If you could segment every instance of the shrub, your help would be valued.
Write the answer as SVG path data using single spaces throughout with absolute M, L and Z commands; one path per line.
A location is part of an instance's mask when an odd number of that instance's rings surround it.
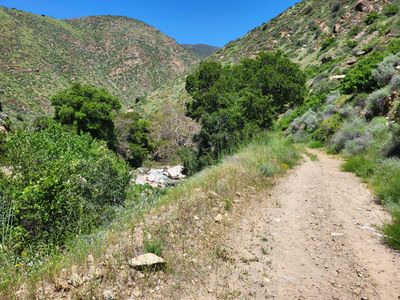
M 55 110 L 55 119 L 64 125 L 75 125 L 78 133 L 86 132 L 90 134 L 94 137 L 106 141 L 110 147 L 115 147 L 116 143 L 116 139 L 114 129 L 114 113 L 121 108 L 120 100 L 110 94 L 104 89 L 98 89 L 92 86 L 75 83 L 71 87 L 56 94 L 51 98 L 51 102 Z
M 332 150 L 336 152 L 341 152 L 346 146 L 348 142 L 358 138 L 361 138 L 365 132 L 367 124 L 366 121 L 358 117 L 354 117 L 351 119 L 346 121 L 342 126 L 339 131 L 335 133 L 330 142 Z
M 364 21 L 366 23 L 364 24 L 370 25 L 374 23 L 375 23 L 375 21 L 379 18 L 379 14 L 378 13 L 374 11 L 374 12 L 369 13 L 366 17 Z
M 350 30 L 348 34 L 350 37 L 354 37 L 358 35 L 361 31 L 362 30 L 361 26 L 353 26 Z
M 383 10 L 383 14 L 386 16 L 393 16 L 397 14 L 399 10 L 399 6 L 397 4 L 393 3 L 385 6 Z
M 288 130 L 290 133 L 294 134 L 296 140 L 301 140 L 305 138 L 311 133 L 315 131 L 318 127 L 322 120 L 321 116 L 317 113 L 314 111 L 310 109 L 304 114 L 294 120 L 290 126 Z
M 393 76 L 390 82 L 390 86 L 393 91 L 398 90 L 400 89 L 400 75 L 398 74 L 397 74 Z
M 389 105 L 388 98 L 390 94 L 390 89 L 388 88 L 383 88 L 374 92 L 368 96 L 366 103 L 367 108 L 367 112 L 366 114 L 367 118 L 371 119 L 374 117 L 387 114 L 389 109 Z
M 350 49 L 354 49 L 358 44 L 358 42 L 352 39 L 348 39 L 347 41 L 346 39 L 346 46 Z
M 392 77 L 396 74 L 396 70 L 395 67 L 400 64 L 400 54 L 394 55 L 392 54 L 383 59 L 383 61 L 379 63 L 377 67 L 372 73 L 373 78 L 382 86 L 386 85 L 390 82 Z
M 394 54 L 400 52 L 400 38 L 393 38 L 395 39 L 391 39 L 388 45 L 388 50 L 392 53 Z
M 341 117 L 339 114 L 335 114 L 325 119 L 321 122 L 321 124 L 317 130 L 312 134 L 312 138 L 318 140 L 318 141 L 327 142 L 332 135 L 339 129 L 342 121 Z
M 335 38 L 333 37 L 329 37 L 327 38 L 322 42 L 320 51 L 324 51 L 331 47 L 335 42 Z
M 372 91 L 378 86 L 378 82 L 373 78 L 372 73 L 384 56 L 384 53 L 376 52 L 361 59 L 351 68 L 345 73 L 346 77 L 342 80 L 341 85 L 341 90 L 346 93 L 351 93 L 355 92 L 359 93 Z
M 46 129 L 36 132 L 19 132 L 11 135 L 7 143 L 7 163 L 13 171 L 13 176 L 0 178 L 2 205 L 8 209 L 1 209 L 0 222 L 3 230 L 2 245 L 13 252 L 20 253 L 27 247 L 38 250 L 41 245 L 54 246 L 62 246 L 67 239 L 77 234 L 87 234 L 95 227 L 113 217 L 113 207 L 123 203 L 125 196 L 125 188 L 129 180 L 128 173 L 124 163 L 101 142 L 94 140 L 88 135 L 78 135 L 74 132 L 66 131 L 59 124 L 52 124 Z
M 118 141 L 117 152 L 133 167 L 140 167 L 145 159 L 148 158 L 150 153 L 154 147 L 149 134 L 149 125 L 147 121 L 142 118 L 137 112 L 126 112 L 118 116 L 116 121 Z

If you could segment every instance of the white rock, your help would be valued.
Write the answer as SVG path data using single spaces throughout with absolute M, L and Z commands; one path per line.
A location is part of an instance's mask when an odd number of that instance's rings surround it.
M 336 237 L 344 236 L 344 234 L 342 233 L 333 232 L 332 231 L 331 236 Z
M 139 269 L 148 266 L 152 266 L 161 265 L 165 263 L 165 261 L 160 257 L 152 253 L 147 253 L 133 258 L 129 261 L 129 265 L 134 268 L 138 268 Z
M 145 185 L 146 183 L 146 177 L 142 175 L 138 175 L 136 178 L 135 183 L 139 185 Z
M 185 177 L 182 173 L 184 169 L 185 168 L 181 165 L 178 165 L 171 168 L 167 168 L 167 170 L 166 171 L 168 176 L 173 179 L 181 179 Z
M 218 223 L 222 222 L 223 218 L 224 217 L 220 214 L 218 214 L 214 219 L 216 223 Z
M 334 76 L 330 76 L 330 80 L 338 80 L 343 79 L 347 76 L 345 75 L 332 75 Z
M 103 295 L 104 299 L 107 300 L 112 300 L 116 299 L 115 295 L 114 294 L 111 290 L 104 290 Z

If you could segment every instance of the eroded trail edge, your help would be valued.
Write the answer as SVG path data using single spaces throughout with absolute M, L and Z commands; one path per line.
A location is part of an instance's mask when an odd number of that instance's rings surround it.
M 317 151 L 311 151 L 319 158 L 313 161 L 308 158 L 287 176 L 281 179 L 273 189 L 270 195 L 260 195 L 258 200 L 253 201 L 225 237 L 222 256 L 207 275 L 203 285 L 188 289 L 188 294 L 182 297 L 189 299 L 400 299 L 400 254 L 382 244 L 382 236 L 376 228 L 388 220 L 389 214 L 374 199 L 370 192 L 354 175 L 340 171 L 341 160 Z

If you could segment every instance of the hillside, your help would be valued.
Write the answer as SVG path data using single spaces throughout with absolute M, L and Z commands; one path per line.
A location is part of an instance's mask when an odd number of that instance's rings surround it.
M 0 11 L 0 84 L 6 93 L 2 96 L 4 110 L 19 116 L 43 113 L 50 111 L 48 96 L 68 85 L 75 80 L 105 87 L 113 94 L 121 99 L 126 108 L 136 99 L 152 91 L 185 72 L 198 61 L 197 57 L 180 46 L 172 39 L 154 28 L 142 22 L 125 17 L 101 16 L 67 20 L 60 20 L 2 7 Z
M 182 47 L 194 53 L 200 57 L 201 58 L 206 58 L 213 54 L 218 50 L 220 49 L 219 47 L 202 44 L 182 44 Z
M 288 54 L 291 58 L 305 66 L 311 63 L 315 64 L 334 59 L 343 59 L 356 53 L 368 45 L 375 45 L 381 43 L 386 43 L 389 38 L 400 35 L 400 24 L 384 22 L 377 24 L 372 24 L 365 26 L 365 19 L 368 14 L 381 11 L 386 4 L 395 1 L 379 0 L 343 0 L 339 1 L 333 0 L 322 1 L 304 0 L 289 9 L 273 19 L 252 30 L 243 37 L 230 43 L 214 55 L 216 59 L 228 62 L 234 62 L 244 57 L 251 57 L 262 51 L 275 51 L 280 50 Z

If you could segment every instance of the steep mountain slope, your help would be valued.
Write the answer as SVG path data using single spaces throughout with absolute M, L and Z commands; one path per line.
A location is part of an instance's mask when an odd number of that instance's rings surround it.
M 0 84 L 5 92 L 2 98 L 4 109 L 14 114 L 36 114 L 50 111 L 48 96 L 75 80 L 103 86 L 122 100 L 125 107 L 129 106 L 136 98 L 156 89 L 172 79 L 182 74 L 198 61 L 197 57 L 180 46 L 173 40 L 154 28 L 142 22 L 125 17 L 103 16 L 91 17 L 69 20 L 59 20 L 44 16 L 40 16 L 12 9 L 0 8 Z
M 221 48 L 217 47 L 203 44 L 182 44 L 183 47 L 188 50 L 194 53 L 200 57 L 201 58 L 207 58 Z
M 303 65 L 334 59 L 343 56 L 348 56 L 356 52 L 366 45 L 372 43 L 386 42 L 392 36 L 399 35 L 400 24 L 390 24 L 386 22 L 366 26 L 365 21 L 367 15 L 376 12 L 380 12 L 387 3 L 396 1 L 378 0 L 329 0 L 325 1 L 305 0 L 289 9 L 270 21 L 250 31 L 247 35 L 231 43 L 216 53 L 215 58 L 222 61 L 233 62 L 237 61 L 241 58 L 255 55 L 260 51 L 281 50 Z

